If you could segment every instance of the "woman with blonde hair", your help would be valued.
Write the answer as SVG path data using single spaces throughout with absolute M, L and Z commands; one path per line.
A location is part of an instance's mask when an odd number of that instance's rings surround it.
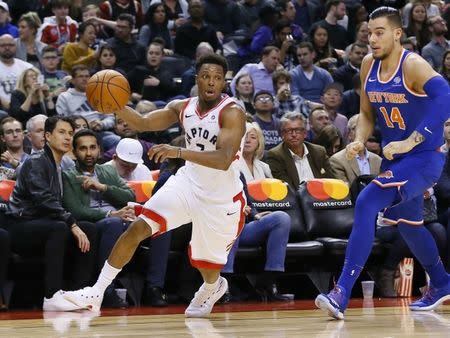
M 264 154 L 265 142 L 263 134 L 261 129 L 257 123 L 246 123 L 246 131 L 244 145 L 242 153 L 242 157 L 239 163 L 239 169 L 243 174 L 247 182 L 260 179 L 273 177 L 269 165 L 261 161 Z
M 46 44 L 36 39 L 37 32 L 42 23 L 37 13 L 33 12 L 28 12 L 20 17 L 18 21 L 19 37 L 15 39 L 16 43 L 16 57 L 22 60 L 30 63 L 37 68 L 41 68 L 42 56 L 43 49 L 46 47 Z
M 25 126 L 28 119 L 35 115 L 42 114 L 50 116 L 55 114 L 55 106 L 50 93 L 48 85 L 43 83 L 43 77 L 38 69 L 34 68 L 30 68 L 21 73 L 17 81 L 16 88 L 11 94 L 11 101 L 9 114 L 20 122 Z

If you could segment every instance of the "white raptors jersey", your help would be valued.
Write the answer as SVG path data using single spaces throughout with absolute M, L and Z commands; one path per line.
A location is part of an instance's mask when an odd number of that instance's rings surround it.
M 186 148 L 191 150 L 200 151 L 212 151 L 216 150 L 217 140 L 221 126 L 220 125 L 220 115 L 224 107 L 236 102 L 233 99 L 225 95 L 217 105 L 202 116 L 200 114 L 198 110 L 198 97 L 193 97 L 188 100 L 186 105 L 181 111 L 179 117 L 185 131 Z M 239 177 L 239 171 L 237 168 L 236 161 L 241 155 L 240 153 L 243 146 L 244 137 L 241 142 L 241 146 L 232 164 L 226 171 L 211 168 L 187 161 L 183 171 L 191 179 L 193 187 L 200 193 L 207 198 L 212 199 L 215 195 L 218 199 L 231 198 L 241 192 L 243 187 Z

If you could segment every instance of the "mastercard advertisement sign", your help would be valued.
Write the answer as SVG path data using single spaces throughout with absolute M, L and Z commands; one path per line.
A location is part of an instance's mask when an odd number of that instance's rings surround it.
M 253 206 L 258 209 L 290 209 L 292 205 L 288 198 L 288 185 L 280 180 L 276 179 L 267 178 L 267 179 L 252 181 L 247 184 L 249 193 L 253 200 Z
M 139 203 L 144 203 L 152 196 L 152 192 L 154 187 L 156 183 L 156 181 L 129 181 L 127 183 L 130 188 L 134 190 L 136 197 L 136 202 Z
M 308 193 L 313 199 L 312 206 L 316 209 L 344 208 L 353 206 L 350 199 L 349 188 L 347 184 L 341 180 L 333 179 L 314 179 L 306 182 L 306 189 Z

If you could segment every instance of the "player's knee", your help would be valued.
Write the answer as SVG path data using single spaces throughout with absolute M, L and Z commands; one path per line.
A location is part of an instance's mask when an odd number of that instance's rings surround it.
M 127 237 L 131 237 L 134 241 L 139 242 L 149 237 L 153 234 L 153 231 L 152 227 L 143 220 L 139 218 L 131 224 L 128 228 L 126 232 Z

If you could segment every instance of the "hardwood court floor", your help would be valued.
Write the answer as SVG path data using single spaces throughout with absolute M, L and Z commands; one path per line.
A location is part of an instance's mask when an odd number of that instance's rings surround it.
M 346 321 L 338 321 L 330 319 L 314 308 L 313 301 L 293 301 L 289 303 L 241 303 L 216 306 L 210 319 L 185 319 L 183 313 L 185 306 L 173 306 L 162 309 L 157 309 L 148 307 L 119 310 L 105 309 L 98 318 L 88 311 L 72 313 L 43 313 L 38 311 L 0 313 L 0 337 L 165 337 L 222 338 L 253 337 L 257 338 L 312 337 L 437 337 L 450 337 L 450 305 L 444 305 L 434 312 L 411 313 L 406 306 L 411 300 L 398 300 L 378 299 L 366 301 L 354 299 L 346 313 Z

